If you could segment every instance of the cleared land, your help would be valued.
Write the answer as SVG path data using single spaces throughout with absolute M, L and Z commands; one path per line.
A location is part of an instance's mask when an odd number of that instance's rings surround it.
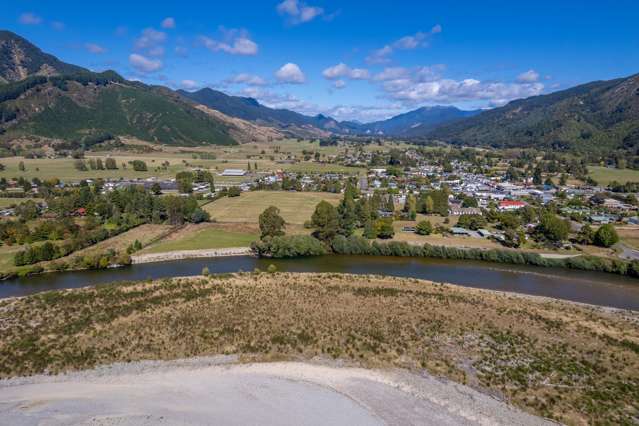
M 106 285 L 85 289 L 43 293 L 25 298 L 0 300 L 0 377 L 84 369 L 103 364 L 151 359 L 163 360 L 223 354 L 243 354 L 245 360 L 336 358 L 368 367 L 400 367 L 418 372 L 423 370 L 495 394 L 530 412 L 571 424 L 604 422 L 615 424 L 632 423 L 639 413 L 639 315 L 635 312 L 624 312 L 583 306 L 559 301 L 477 290 L 410 279 L 332 274 L 246 274 Z
M 588 168 L 590 176 L 601 185 L 606 185 L 613 181 L 616 181 L 620 183 L 635 182 L 639 182 L 639 170 L 623 169 L 619 169 L 597 166 L 589 166 Z
M 0 198 L 0 209 L 10 207 L 16 205 L 18 205 L 27 201 L 41 202 L 42 200 L 43 199 L 31 198 Z
M 210 213 L 211 217 L 220 222 L 233 222 L 258 223 L 260 214 L 271 205 L 279 208 L 281 215 L 287 223 L 296 224 L 302 224 L 310 219 L 316 206 L 320 201 L 324 200 L 336 205 L 341 198 L 341 194 L 309 192 L 254 191 L 242 193 L 240 197 L 225 197 L 207 205 L 205 209 Z
M 147 248 L 141 253 L 158 253 L 182 250 L 195 250 L 212 249 L 234 247 L 248 247 L 252 241 L 259 239 L 259 234 L 256 227 L 246 228 L 235 228 L 218 224 L 189 225 L 186 228 Z
M 173 362 L 146 362 L 114 365 L 108 368 L 57 377 L 39 377 L 24 383 L 0 382 L 0 414 L 7 423 L 17 426 L 41 422 L 68 424 L 94 424 L 97 418 L 100 424 L 134 425 L 147 424 L 174 424 L 209 425 L 214 418 L 216 424 L 299 425 L 335 425 L 434 424 L 444 426 L 477 423 L 531 425 L 553 424 L 522 412 L 475 390 L 426 375 L 415 375 L 402 371 L 382 371 L 327 365 L 287 362 L 229 365 L 233 357 L 214 357 Z

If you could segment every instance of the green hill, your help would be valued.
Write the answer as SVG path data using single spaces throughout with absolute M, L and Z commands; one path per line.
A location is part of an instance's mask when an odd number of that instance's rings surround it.
M 593 82 L 550 94 L 513 101 L 503 107 L 483 112 L 476 116 L 440 126 L 428 134 L 429 138 L 458 144 L 500 147 L 535 147 L 543 149 L 566 150 L 585 152 L 605 152 L 618 149 L 634 152 L 639 148 L 639 74 L 627 78 Z
M 98 73 L 85 72 L 77 74 L 49 77 L 35 76 L 21 81 L 0 86 L 0 131 L 5 132 L 1 139 L 10 140 L 25 135 L 34 135 L 67 141 L 80 139 L 90 134 L 107 133 L 114 135 L 130 135 L 146 141 L 164 144 L 183 145 L 218 144 L 227 145 L 236 143 L 229 134 L 227 125 L 195 108 L 167 89 L 127 81 L 114 72 Z

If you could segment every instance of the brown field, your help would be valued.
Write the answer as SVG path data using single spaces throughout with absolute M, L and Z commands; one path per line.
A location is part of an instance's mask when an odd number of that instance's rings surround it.
M 310 219 L 315 207 L 320 201 L 325 200 L 336 205 L 341 198 L 341 194 L 310 192 L 257 191 L 244 192 L 238 197 L 225 197 L 206 205 L 205 209 L 210 213 L 211 217 L 220 222 L 229 222 L 258 223 L 259 215 L 267 208 L 272 205 L 278 207 L 282 216 L 288 224 L 302 224 Z
M 306 359 L 320 356 L 340 359 L 369 367 L 398 367 L 418 371 L 422 369 L 496 395 L 528 411 L 570 424 L 601 423 L 630 424 L 637 415 L 639 396 L 639 316 L 635 313 L 590 307 L 558 301 L 458 287 L 410 279 L 332 274 L 244 274 L 105 285 L 92 288 L 44 293 L 28 297 L 0 301 L 0 377 L 82 369 L 118 361 L 125 362 L 148 359 L 171 359 L 220 354 L 243 354 L 245 360 Z

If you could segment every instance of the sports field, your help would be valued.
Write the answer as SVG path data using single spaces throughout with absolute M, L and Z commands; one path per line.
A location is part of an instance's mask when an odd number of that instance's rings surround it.
M 234 222 L 257 223 L 261 213 L 269 206 L 275 206 L 280 209 L 280 213 L 287 223 L 296 224 L 301 224 L 310 219 L 315 207 L 320 201 L 325 200 L 335 205 L 340 201 L 341 194 L 311 192 L 256 191 L 242 193 L 240 197 L 225 197 L 207 205 L 205 209 L 210 213 L 211 217 L 219 222 Z
M 639 170 L 625 169 L 620 169 L 597 166 L 590 166 L 588 169 L 591 177 L 601 185 L 608 185 L 611 181 L 616 181 L 620 183 L 635 182 L 639 182 Z

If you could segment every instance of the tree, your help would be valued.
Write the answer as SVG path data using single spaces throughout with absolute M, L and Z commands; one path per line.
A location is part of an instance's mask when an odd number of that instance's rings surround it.
M 158 182 L 154 182 L 152 186 L 151 187 L 151 192 L 155 195 L 160 195 L 162 194 L 162 190 L 160 185 Z
M 486 226 L 487 222 L 485 218 L 481 215 L 462 215 L 459 219 L 457 225 L 458 226 L 466 229 L 477 230 Z
M 429 221 L 425 220 L 418 222 L 415 232 L 420 235 L 429 235 L 432 233 L 433 229 L 432 225 Z
M 595 245 L 602 247 L 611 247 L 619 241 L 619 237 L 613 225 L 611 224 L 604 224 L 595 232 L 593 241 Z
M 105 166 L 107 170 L 116 170 L 117 168 L 117 164 L 115 159 L 110 157 L 105 160 Z
M 393 237 L 395 232 L 394 231 L 392 218 L 382 218 L 377 221 L 376 225 L 377 229 L 377 237 L 384 239 L 389 239 Z
M 240 188 L 236 186 L 231 186 L 233 187 L 228 188 L 227 195 L 229 197 L 237 197 L 241 195 L 241 190 Z
M 279 208 L 274 206 L 270 206 L 261 213 L 259 217 L 259 225 L 261 233 L 261 238 L 270 237 L 281 236 L 285 234 L 283 230 L 285 227 L 285 220 L 281 217 Z
M 338 233 L 347 237 L 351 235 L 354 231 L 357 219 L 355 208 L 355 203 L 352 197 L 346 192 L 344 196 L 337 209 L 339 217 L 339 228 Z
M 179 193 L 189 194 L 193 192 L 193 174 L 184 170 L 183 172 L 179 172 L 176 176 L 176 182 Z
M 364 237 L 368 239 L 373 239 L 377 238 L 377 230 L 374 223 L 372 219 L 368 218 L 364 225 L 363 234 Z
M 367 197 L 363 196 L 357 201 L 355 208 L 355 213 L 360 226 L 364 227 L 366 223 L 372 218 L 370 205 L 369 201 Z
M 474 197 L 470 196 L 463 195 L 462 200 L 462 207 L 465 208 L 476 208 L 478 207 L 478 203 L 476 199 Z
M 395 211 L 394 206 L 393 195 L 391 194 L 389 194 L 386 201 L 384 210 L 392 213 Z
M 141 160 L 132 160 L 131 163 L 134 171 L 143 172 L 148 171 L 147 166 L 145 162 Z
M 425 199 L 424 204 L 424 209 L 426 214 L 430 214 L 434 213 L 434 202 L 431 196 L 427 196 Z
M 81 171 L 87 171 L 88 169 L 86 164 L 84 160 L 79 159 L 74 162 L 74 166 L 76 170 Z
M 339 217 L 337 211 L 333 205 L 325 201 L 321 201 L 316 207 L 311 219 L 311 223 L 315 230 L 313 234 L 315 237 L 323 241 L 331 240 L 337 234 L 339 227 Z
M 533 176 L 533 184 L 536 185 L 541 185 L 542 183 L 542 172 L 540 167 L 538 166 L 534 169 Z
M 540 223 L 536 229 L 543 237 L 552 242 L 561 242 L 567 238 L 570 228 L 568 222 L 551 213 L 547 213 L 542 215 Z
M 96 169 L 99 170 L 104 170 L 105 168 L 102 159 L 98 158 L 96 161 Z
M 195 223 L 208 222 L 210 219 L 210 214 L 206 211 L 198 207 L 191 213 L 190 218 L 190 222 Z
M 559 180 L 559 184 L 560 186 L 564 186 L 567 184 L 568 176 L 564 173 L 563 172 L 560 176 Z
M 411 194 L 407 194 L 403 210 L 409 220 L 415 220 L 416 216 L 416 201 L 415 197 Z
M 577 242 L 581 244 L 588 245 L 592 244 L 594 239 L 594 232 L 589 224 L 584 224 L 581 228 L 578 234 L 577 235 Z
M 25 170 L 25 165 L 23 161 L 20 161 L 18 167 L 19 171 L 24 172 Z

